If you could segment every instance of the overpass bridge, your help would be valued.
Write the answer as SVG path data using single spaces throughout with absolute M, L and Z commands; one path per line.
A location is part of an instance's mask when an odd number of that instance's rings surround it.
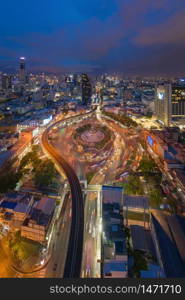
M 43 133 L 41 141 L 43 149 L 48 156 L 54 161 L 55 166 L 61 175 L 63 176 L 65 175 L 69 183 L 71 191 L 72 199 L 72 216 L 70 234 L 68 247 L 63 278 L 76 278 L 80 277 L 82 257 L 83 245 L 84 218 L 84 205 L 83 196 L 80 183 L 77 176 L 74 171 L 68 163 L 54 147 L 49 141 L 49 137 L 50 131 L 56 128 L 60 128 L 63 126 L 68 126 L 81 121 L 88 118 L 95 112 L 95 108 L 94 110 L 86 112 L 86 113 L 67 118 L 63 120 L 58 121 L 49 126 Z

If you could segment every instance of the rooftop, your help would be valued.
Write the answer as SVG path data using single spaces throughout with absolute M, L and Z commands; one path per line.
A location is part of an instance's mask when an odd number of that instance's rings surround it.
M 115 243 L 115 254 L 118 255 L 126 255 L 127 253 L 126 245 L 125 242 L 121 241 L 115 241 L 114 245 Z
M 103 272 L 105 276 L 110 274 L 110 277 L 112 274 L 112 277 L 125 277 L 127 270 L 127 262 L 119 260 L 105 260 L 105 262 L 103 268 Z
M 140 208 L 145 209 L 143 208 L 148 209 L 149 207 L 149 198 L 145 196 L 136 196 L 124 195 L 123 199 L 123 203 L 124 207 L 133 208 Z
M 148 270 L 143 270 L 139 273 L 141 274 L 141 278 L 158 278 L 162 276 L 163 277 L 161 273 L 160 267 L 156 265 L 152 264 L 151 265 L 150 263 L 149 268 Z
M 34 208 L 32 211 L 30 220 L 34 220 L 35 221 L 37 225 L 46 226 L 48 226 L 49 222 L 50 222 L 51 216 L 45 214 L 38 210 Z
M 14 210 L 15 212 L 26 213 L 28 209 L 29 205 L 29 204 L 22 203 L 18 203 L 15 208 Z
M 178 238 L 179 234 L 180 233 L 176 231 L 171 232 L 173 222 L 171 219 L 171 226 L 169 226 L 169 218 L 161 212 L 153 210 L 152 214 L 151 215 L 151 219 L 156 235 L 157 243 L 159 248 L 161 259 L 166 276 L 167 277 L 172 278 L 170 277 L 175 277 L 179 278 L 181 277 L 185 277 L 185 268 L 184 263 L 179 253 L 178 249 L 176 245 L 176 241 Z
M 125 237 L 122 225 L 116 224 L 114 224 L 110 226 L 107 226 L 107 233 L 109 237 L 110 240 L 115 241 L 123 241 Z
M 0 169 L 6 161 L 11 157 L 11 151 L 7 150 L 9 151 L 1 152 L 0 155 Z
M 0 205 L 1 208 L 11 209 L 14 210 L 14 209 L 17 204 L 14 202 L 7 201 L 3 201 Z
M 35 209 L 42 211 L 45 215 L 49 215 L 53 212 L 55 205 L 55 199 L 46 197 L 42 197 L 44 198 L 41 198 L 40 202 L 39 200 L 35 207 Z
M 185 267 L 185 217 L 183 217 L 176 215 L 172 215 L 174 216 L 169 216 L 167 217 L 167 221 L 177 248 L 184 265 L 184 269 Z
M 149 250 L 147 242 L 145 230 L 143 226 L 137 225 L 130 225 L 131 235 L 133 247 L 134 250 L 141 250 L 146 252 L 150 251 Z
M 103 202 L 106 203 L 120 203 L 121 205 L 122 201 L 122 193 L 123 189 L 122 187 L 108 186 L 102 186 L 103 196 Z

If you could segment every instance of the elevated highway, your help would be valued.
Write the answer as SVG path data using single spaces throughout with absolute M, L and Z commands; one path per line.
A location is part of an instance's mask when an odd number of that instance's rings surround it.
M 77 122 L 89 116 L 94 113 L 95 109 L 94 110 L 78 115 L 58 121 L 49 126 L 44 132 L 41 140 L 43 149 L 47 154 L 55 163 L 57 169 L 62 176 L 64 172 L 67 178 L 70 185 L 71 192 L 72 198 L 72 217 L 71 224 L 69 241 L 68 248 L 63 277 L 66 278 L 78 278 L 80 277 L 82 257 L 83 245 L 84 218 L 84 205 L 83 196 L 81 188 L 80 183 L 77 176 L 74 171 L 64 158 L 61 155 L 52 145 L 49 140 L 49 134 L 51 130 L 55 127 L 59 127 L 63 124 L 66 126 L 73 122 Z

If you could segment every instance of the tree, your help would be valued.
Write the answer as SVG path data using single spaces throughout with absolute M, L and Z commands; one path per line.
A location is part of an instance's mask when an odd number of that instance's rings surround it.
M 27 153 L 23 158 L 20 163 L 20 165 L 19 169 L 23 175 L 29 172 L 29 168 L 26 166 L 32 167 L 32 172 L 34 175 L 34 181 L 36 186 L 41 187 L 49 186 L 52 182 L 56 174 L 55 168 L 53 162 L 48 159 L 43 161 L 39 158 L 38 153 L 39 147 L 38 145 L 34 145 L 33 147 L 32 145 L 32 151 Z
M 40 161 L 38 156 L 39 146 L 37 145 L 33 145 L 32 147 L 32 151 L 28 152 L 22 159 L 20 163 L 20 167 L 18 168 L 22 169 L 27 166 L 27 165 L 32 164 L 32 165 L 34 169 L 34 165 L 38 165 L 38 163 L 42 162 Z
M 49 186 L 52 182 L 56 173 L 54 165 L 50 160 L 46 160 L 48 161 L 41 162 L 38 167 L 37 167 L 35 171 L 35 175 L 34 179 L 36 186 L 41 187 Z
M 162 179 L 162 175 L 160 172 L 155 174 L 145 173 L 144 176 L 145 180 L 151 185 L 156 186 L 158 187 L 161 183 Z
M 156 170 L 156 166 L 155 162 L 151 159 L 146 157 L 145 155 L 141 160 L 140 162 L 139 169 L 141 172 L 148 173 L 154 172 Z
M 33 162 L 38 160 L 38 155 L 36 151 L 31 151 L 33 152 L 28 152 L 22 159 L 20 163 L 20 169 L 22 169 L 28 165 L 33 163 Z
M 95 173 L 94 172 L 90 172 L 86 174 L 87 182 L 89 184 Z
M 32 148 L 32 152 L 37 153 L 38 153 L 39 149 L 40 151 L 40 146 L 38 145 L 33 145 Z
M 12 172 L 6 173 L 7 174 L 1 176 L 0 179 L 0 193 L 5 193 L 9 191 L 10 190 L 16 189 L 15 188 L 19 180 L 21 179 L 22 173 L 19 172 L 15 173 L 11 171 Z
M 130 127 L 136 127 L 138 126 L 136 122 L 134 121 L 129 117 L 123 114 L 117 114 L 119 115 L 109 112 L 103 111 L 104 114 L 109 117 L 119 122 L 125 126 Z
M 22 263 L 27 259 L 33 256 L 39 256 L 40 251 L 41 249 L 41 245 L 37 242 L 32 241 L 28 239 L 21 237 L 21 235 L 20 231 L 15 232 L 17 233 L 12 234 L 11 238 L 9 241 L 9 247 L 11 251 L 12 257 L 13 258 L 15 263 L 20 264 L 18 263 Z
M 68 114 L 68 110 L 69 112 L 68 108 L 64 108 L 63 111 L 63 112 L 65 115 Z
M 135 250 L 133 253 L 134 260 L 134 264 L 133 269 L 134 272 L 137 277 L 140 277 L 140 271 L 143 270 L 147 270 L 148 268 L 147 260 L 146 259 L 143 252 L 138 250 Z
M 127 182 L 123 184 L 125 194 L 142 195 L 144 193 L 142 185 L 140 179 L 137 175 L 130 175 L 127 180 Z
M 32 162 L 33 172 L 34 172 L 38 169 L 42 162 L 42 160 L 38 158 L 34 159 Z
M 159 208 L 160 204 L 161 206 L 162 200 L 162 193 L 160 189 L 161 188 L 154 188 L 156 189 L 151 190 L 149 194 L 150 200 L 150 205 L 155 208 Z
M 148 111 L 146 115 L 147 118 L 152 118 L 153 114 L 153 112 L 152 111 Z

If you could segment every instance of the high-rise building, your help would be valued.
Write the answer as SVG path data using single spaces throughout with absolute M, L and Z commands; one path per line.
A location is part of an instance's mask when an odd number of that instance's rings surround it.
M 171 121 L 171 85 L 167 84 L 165 85 L 160 85 L 156 87 L 155 104 L 155 113 L 158 120 L 162 122 L 163 125 L 168 126 L 170 126 L 169 125 Z
M 1 89 L 6 90 L 11 89 L 12 87 L 12 77 L 11 75 L 3 74 L 1 76 L 1 83 L 0 85 Z
M 19 67 L 19 81 L 22 83 L 26 83 L 26 75 L 25 60 L 26 60 L 25 57 L 20 57 L 20 61 L 18 62 L 20 62 Z
M 92 92 L 92 87 L 89 79 L 87 75 L 88 74 L 82 74 L 81 79 L 82 96 L 82 103 L 83 105 L 87 105 L 91 98 Z
M 185 86 L 173 86 L 172 89 L 171 101 L 172 107 L 172 118 L 175 117 L 184 117 L 185 115 Z
M 155 113 L 157 117 L 165 126 L 169 126 L 171 122 L 174 118 L 180 118 L 185 117 L 185 87 L 177 85 L 165 84 L 164 85 L 160 85 L 156 87 L 155 106 Z
M 74 75 L 73 74 L 69 74 L 71 75 L 66 76 L 65 80 L 66 84 L 67 92 L 68 96 L 73 96 L 73 92 L 75 85 L 74 79 Z

